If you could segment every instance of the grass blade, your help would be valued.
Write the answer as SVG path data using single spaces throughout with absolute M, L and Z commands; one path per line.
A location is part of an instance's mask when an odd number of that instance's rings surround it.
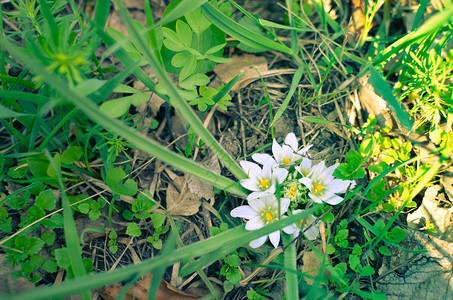
M 285 45 L 274 41 L 260 35 L 254 32 L 239 24 L 230 18 L 226 16 L 220 11 L 211 4 L 210 3 L 206 3 L 202 5 L 202 9 L 203 13 L 206 17 L 210 21 L 220 29 L 231 36 L 237 39 L 241 42 L 260 51 L 275 50 L 285 53 L 293 55 L 292 50 Z

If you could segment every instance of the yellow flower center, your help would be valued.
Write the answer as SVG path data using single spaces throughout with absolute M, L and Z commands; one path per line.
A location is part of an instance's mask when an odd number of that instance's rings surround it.
M 271 211 L 272 207 L 270 205 L 269 207 L 259 209 L 262 211 L 260 215 L 261 215 L 261 219 L 260 222 L 265 222 L 265 224 L 268 224 L 275 221 L 278 221 L 279 218 L 277 217 L 278 213 L 277 209 L 273 212 Z
M 297 189 L 295 185 L 292 185 L 289 189 L 287 194 L 289 198 L 293 198 L 297 196 L 298 192 L 297 194 Z
M 314 191 L 318 193 L 322 191 L 323 189 L 323 185 L 318 183 L 319 184 L 315 184 L 313 188 L 314 188 Z
M 290 162 L 289 156 L 287 156 L 282 160 L 283 164 L 289 164 Z
M 271 212 L 267 211 L 266 213 L 265 211 L 264 217 L 267 222 L 272 221 L 274 218 L 273 214 Z
M 259 180 L 257 184 L 258 184 L 260 188 L 264 189 L 268 189 L 270 187 L 269 183 L 269 179 L 259 178 Z

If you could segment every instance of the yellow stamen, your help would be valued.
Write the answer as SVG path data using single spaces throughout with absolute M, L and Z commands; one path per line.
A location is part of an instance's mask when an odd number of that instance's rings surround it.
M 269 212 L 266 212 L 264 217 L 267 222 L 271 221 L 275 218 L 274 217 L 272 213 L 268 211 Z
M 283 164 L 289 164 L 290 162 L 289 156 L 287 156 L 282 160 Z
M 267 179 L 259 178 L 259 180 L 258 184 L 261 188 L 266 189 L 268 189 L 270 187 L 269 183 L 269 179 Z
M 314 185 L 314 188 L 315 192 L 319 193 L 320 192 L 323 190 L 323 186 L 322 185 L 318 183 L 319 184 Z
M 289 198 L 293 198 L 297 196 L 297 189 L 295 185 L 293 185 L 289 188 L 288 192 L 288 196 Z

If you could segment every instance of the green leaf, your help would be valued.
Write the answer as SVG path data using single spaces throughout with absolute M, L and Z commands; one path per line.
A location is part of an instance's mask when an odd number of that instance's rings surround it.
M 83 148 L 80 146 L 70 146 L 62 153 L 61 158 L 61 162 L 67 164 L 72 164 L 80 160 L 82 156 L 83 152 Z
M 227 256 L 223 259 L 225 263 L 234 268 L 239 267 L 241 262 L 238 255 L 236 254 L 231 255 Z
M 392 254 L 389 250 L 387 246 L 380 246 L 378 250 L 379 250 L 380 253 L 387 256 L 391 256 Z
M 126 233 L 126 234 L 133 237 L 137 237 L 141 235 L 142 233 L 137 224 L 138 223 L 132 222 L 127 226 Z
M 206 51 L 205 54 L 206 55 L 214 54 L 215 53 L 222 50 L 226 45 L 226 43 L 225 43 L 218 45 L 214 46 Z
M 181 87 L 187 90 L 192 90 L 196 88 L 198 86 L 206 85 L 210 82 L 209 77 L 203 74 L 198 73 L 190 76 L 181 82 L 179 83 Z
M 200 7 L 198 7 L 198 8 L 184 15 L 185 18 L 192 29 L 198 36 L 212 24 L 203 14 Z
M 34 155 L 27 158 L 27 163 L 29 166 L 30 172 L 36 177 L 47 177 L 47 171 L 49 164 L 49 162 L 43 153 L 39 155 Z
M 55 194 L 51 191 L 53 190 L 45 190 L 39 194 L 35 200 L 35 205 L 36 205 L 41 208 L 48 211 L 55 209 L 56 205 L 56 199 Z
M 333 223 L 335 221 L 335 217 L 332 212 L 328 212 L 322 219 L 323 222 Z
M 47 218 L 42 221 L 41 222 L 42 225 L 49 228 L 62 228 L 64 223 L 63 218 L 64 217 L 60 214 L 54 214 L 49 218 Z
M 180 20 L 177 20 L 176 23 L 176 33 L 178 36 L 180 41 L 182 41 L 183 45 L 187 48 L 191 48 L 192 40 L 192 30 L 191 30 L 189 25 L 186 23 Z
M 349 264 L 351 269 L 355 271 L 356 271 L 356 270 L 360 265 L 360 260 L 358 256 L 356 255 L 351 254 L 350 256 L 349 254 Z
M 6 204 L 11 208 L 17 210 L 19 210 L 25 207 L 28 203 L 29 199 L 29 194 L 28 197 L 14 196 L 13 196 L 8 199 L 7 198 Z
M 177 34 L 177 33 L 170 29 L 165 27 L 162 27 L 162 32 L 165 39 L 163 40 L 163 44 L 169 49 L 173 51 L 178 52 L 182 51 L 186 49 L 180 38 Z
M 56 236 L 56 233 L 52 231 L 48 232 L 46 231 L 41 234 L 41 238 L 46 244 L 50 246 L 54 244 Z
M 100 215 L 101 217 L 101 212 L 98 210 L 90 210 L 88 215 L 90 219 L 94 221 L 95 220 L 99 219 Z
M 116 167 L 111 170 L 107 173 L 106 180 L 107 185 L 111 188 L 112 191 L 121 195 L 132 196 L 136 194 L 138 189 L 137 184 L 133 179 L 127 179 L 123 184 L 123 180 L 126 176 L 126 173 L 120 168 Z
M 76 89 L 80 91 L 82 95 L 86 96 L 91 94 L 99 90 L 106 82 L 107 81 L 103 81 L 96 79 L 86 79 L 76 86 Z
M 35 205 L 33 205 L 28 209 L 26 213 L 28 217 L 27 224 L 30 224 L 35 221 L 44 217 L 45 216 L 45 212 L 44 209 L 39 206 Z
M 112 254 L 116 254 L 117 250 L 118 250 L 118 246 L 116 244 L 114 245 L 109 246 L 109 249 Z
M 149 100 L 149 96 L 145 93 L 137 93 L 132 95 L 119 98 L 111 100 L 105 102 L 100 105 L 100 110 L 104 112 L 113 118 L 117 118 L 121 116 L 129 111 L 131 105 L 137 106 Z
M 16 179 L 20 179 L 23 178 L 26 173 L 28 169 L 29 168 L 25 165 L 21 165 L 21 166 L 9 168 L 8 173 L 8 175 L 12 178 Z
M 155 249 L 160 250 L 162 249 L 162 240 L 160 239 L 157 240 L 152 243 L 152 244 Z
M 151 220 L 155 229 L 160 228 L 161 228 L 164 223 L 166 216 L 164 214 L 156 212 L 155 212 L 151 214 Z
M 62 247 L 64 248 L 55 249 L 55 257 L 57 265 L 62 268 L 67 270 L 69 267 L 70 266 L 70 262 L 66 247 Z
M 330 255 L 334 253 L 335 253 L 336 249 L 332 244 L 328 244 L 326 251 L 327 254 Z
M 357 244 L 354 244 L 352 252 L 352 254 L 357 256 L 361 256 L 362 252 L 362 250 L 359 244 L 355 243 Z
M 387 232 L 386 237 L 389 241 L 396 243 L 398 243 L 404 240 L 405 239 L 407 234 L 406 233 L 403 229 L 396 227 L 389 232 Z
M 52 259 L 48 259 L 42 266 L 42 269 L 46 271 L 46 272 L 53 273 L 57 271 L 57 264 L 56 260 Z
M 196 71 L 198 67 L 198 62 L 196 57 L 192 55 L 191 55 L 189 59 L 186 61 L 181 70 L 179 75 L 179 79 L 180 81 L 184 81 L 186 79 Z
M 187 61 L 193 57 L 194 57 L 193 55 L 186 51 L 181 51 L 183 52 L 176 53 L 173 57 L 171 61 L 171 63 L 174 67 L 179 68 L 183 67 L 187 62 Z
M 239 269 L 235 269 L 230 272 L 226 274 L 226 278 L 231 284 L 235 285 L 239 283 L 242 278 L 242 277 L 241 273 Z
M 366 266 L 364 266 L 360 272 L 360 275 L 363 276 L 370 276 L 374 274 L 375 272 L 374 268 L 368 265 Z

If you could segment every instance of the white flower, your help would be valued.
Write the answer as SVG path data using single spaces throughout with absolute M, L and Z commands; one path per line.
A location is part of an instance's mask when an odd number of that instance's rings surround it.
M 309 196 L 314 202 L 319 203 L 326 203 L 331 205 L 335 205 L 341 202 L 344 199 L 336 194 L 338 193 L 345 193 L 348 187 L 353 188 L 356 182 L 347 180 L 342 180 L 334 178 L 332 174 L 339 164 L 338 163 L 330 167 L 326 168 L 324 161 L 323 161 L 316 165 L 311 168 L 311 173 L 310 177 L 304 177 L 298 180 L 302 183 L 309 189 Z
M 295 167 L 296 170 L 304 177 L 309 177 L 310 173 L 311 173 L 312 161 L 309 159 L 305 157 L 304 157 L 300 165 Z
M 286 178 L 289 172 L 285 169 L 279 168 L 274 168 L 274 170 L 270 164 L 264 164 L 262 169 L 256 164 L 251 162 L 245 161 L 241 161 L 240 164 L 243 169 L 250 178 L 241 180 L 241 185 L 252 192 L 247 198 L 247 200 L 255 199 L 264 195 L 268 193 L 273 194 L 276 190 L 276 183 L 281 184 Z
M 317 224 L 312 225 L 316 220 L 316 218 L 312 215 L 310 215 L 305 218 L 301 220 L 300 220 L 298 224 L 293 224 L 287 227 L 283 228 L 283 231 L 288 234 L 292 234 L 294 237 L 298 237 L 301 230 L 301 228 L 306 237 L 310 240 L 315 240 L 319 234 L 319 225 Z M 298 209 L 293 211 L 293 215 L 297 214 L 303 211 L 303 210 Z
M 292 133 L 288 133 L 282 146 L 277 143 L 275 139 L 273 141 L 272 150 L 274 158 L 267 154 L 257 153 L 252 155 L 252 159 L 259 163 L 263 164 L 268 164 L 270 163 L 274 166 L 286 166 L 298 160 L 303 157 L 312 145 L 305 147 L 298 151 L 298 142 L 295 134 L 291 132 Z
M 244 218 L 248 221 L 245 227 L 246 230 L 257 230 L 268 224 L 279 220 L 279 216 L 287 212 L 290 202 L 289 198 L 280 198 L 280 215 L 278 211 L 278 201 L 274 194 L 267 194 L 263 196 L 255 199 L 248 200 L 248 205 L 239 206 L 231 211 L 231 216 Z M 272 244 L 275 248 L 278 247 L 280 239 L 280 231 L 279 230 L 259 238 L 249 243 L 252 248 L 256 248 L 262 245 L 266 241 L 268 236 Z

